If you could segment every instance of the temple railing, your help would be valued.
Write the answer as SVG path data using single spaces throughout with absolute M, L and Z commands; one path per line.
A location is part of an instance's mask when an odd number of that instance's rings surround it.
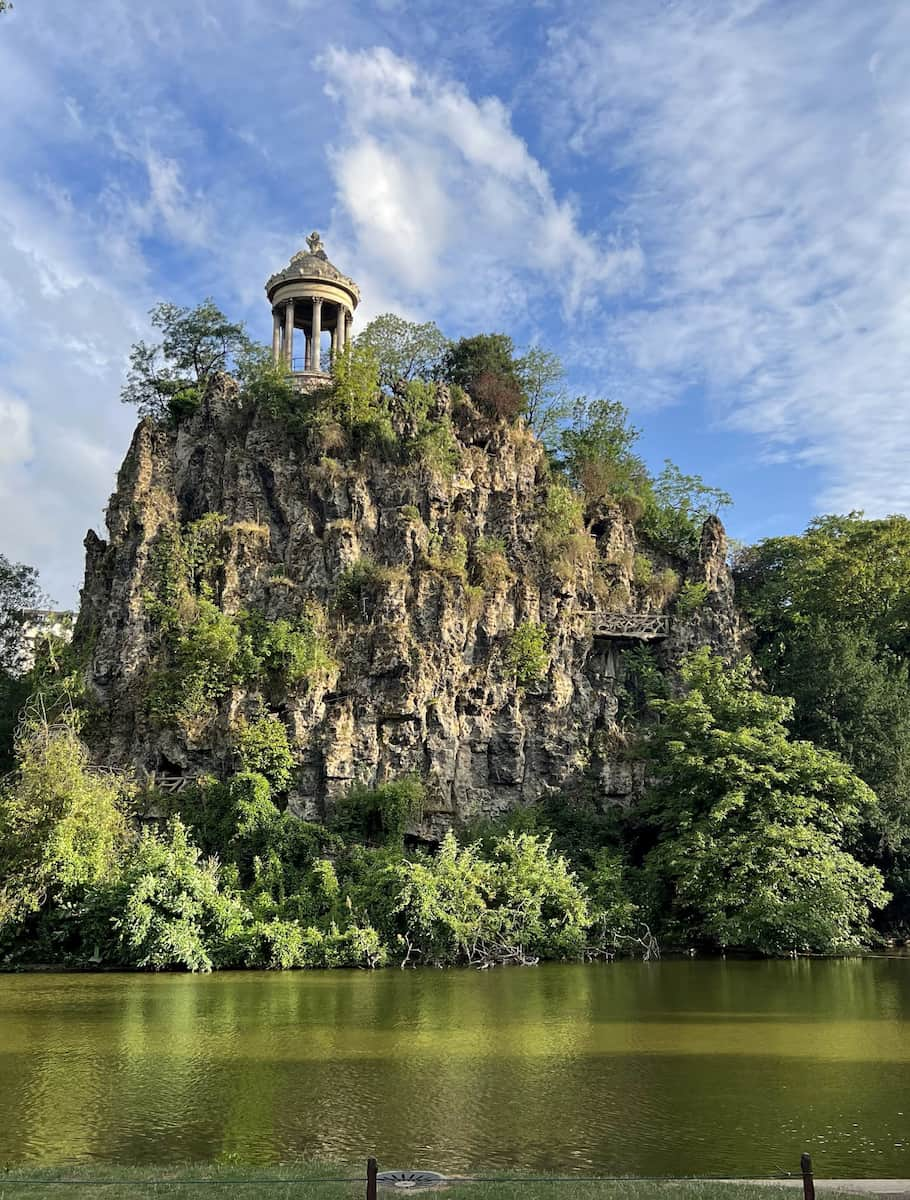
M 612 613 L 591 613 L 593 637 L 602 637 L 633 638 L 643 640 L 649 640 L 667 637 L 670 632 L 670 618 L 664 614 Z

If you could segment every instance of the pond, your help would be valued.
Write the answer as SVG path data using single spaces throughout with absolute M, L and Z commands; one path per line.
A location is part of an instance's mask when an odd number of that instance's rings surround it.
M 304 1157 L 356 1162 L 375 1153 L 383 1166 L 418 1166 L 450 1172 L 515 1168 L 580 1173 L 685 1174 L 764 1174 L 797 1168 L 801 1149 L 811 1150 L 821 1176 L 910 1176 L 910 957 L 822 961 L 675 961 L 472 971 L 229 973 L 210 975 L 0 975 L 0 1163 L 162 1163 L 213 1161 L 274 1162 Z

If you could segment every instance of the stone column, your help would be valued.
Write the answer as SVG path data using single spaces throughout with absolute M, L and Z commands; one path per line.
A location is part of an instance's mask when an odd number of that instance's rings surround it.
M 285 317 L 285 332 L 284 345 L 285 357 L 289 368 L 293 370 L 293 342 L 294 320 L 294 299 L 292 298 L 286 302 Z
M 273 361 L 277 363 L 279 361 L 281 348 L 281 318 L 279 310 L 277 308 L 273 310 L 273 336 L 272 347 Z
M 343 305 L 339 305 L 336 324 L 336 336 L 337 354 L 340 356 L 344 351 L 346 343 L 346 310 Z
M 315 296 L 312 300 L 312 326 L 311 369 L 315 372 L 320 371 L 321 314 L 322 299 Z
M 353 315 L 346 310 L 345 311 L 344 327 L 345 331 L 345 346 L 350 346 L 352 339 L 352 333 Z

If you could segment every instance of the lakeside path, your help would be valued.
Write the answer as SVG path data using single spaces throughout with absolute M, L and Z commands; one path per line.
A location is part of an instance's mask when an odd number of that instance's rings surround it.
M 326 1168 L 309 1162 L 277 1167 L 246 1168 L 229 1165 L 163 1168 L 156 1171 L 147 1167 L 43 1169 L 0 1169 L 0 1200 L 166 1200 L 219 1200 L 230 1195 L 231 1200 L 363 1200 L 365 1181 L 343 1171 L 329 1178 Z M 798 1178 L 783 1180 L 629 1180 L 581 1178 L 577 1181 L 537 1177 L 523 1181 L 516 1179 L 458 1179 L 434 1189 L 415 1188 L 423 1197 L 433 1190 L 446 1200 L 795 1200 L 803 1181 Z M 815 1180 L 820 1200 L 846 1200 L 855 1195 L 910 1200 L 910 1180 L 829 1180 Z M 380 1200 L 391 1200 L 393 1188 L 380 1188 Z
M 890 1197 L 896 1200 L 910 1200 L 910 1179 L 821 1179 L 817 1178 L 813 1181 L 817 1192 L 861 1195 L 876 1197 Z M 745 1183 L 763 1186 L 785 1187 L 802 1191 L 802 1179 L 797 1177 L 789 1180 L 750 1180 Z

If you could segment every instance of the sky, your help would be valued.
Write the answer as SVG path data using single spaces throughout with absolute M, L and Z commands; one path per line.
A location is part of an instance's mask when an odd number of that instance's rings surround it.
M 17 0 L 0 24 L 0 554 L 37 566 L 47 594 L 61 607 L 77 604 L 86 529 L 98 529 L 137 415 L 118 400 L 131 343 L 149 334 L 148 311 L 162 298 L 190 306 L 208 296 L 265 342 L 272 323 L 262 284 L 318 229 L 331 259 L 362 287 L 355 329 L 384 310 L 436 323 L 451 337 L 495 331 L 560 354 L 573 393 L 621 400 L 642 432 L 641 449 L 656 470 L 666 457 L 734 495 L 727 528 L 740 541 L 799 531 L 819 512 L 861 510 L 872 516 L 910 510 L 910 8 L 906 0 L 728 0 L 523 0 L 333 0 L 158 0 L 150 6 L 127 0 Z

